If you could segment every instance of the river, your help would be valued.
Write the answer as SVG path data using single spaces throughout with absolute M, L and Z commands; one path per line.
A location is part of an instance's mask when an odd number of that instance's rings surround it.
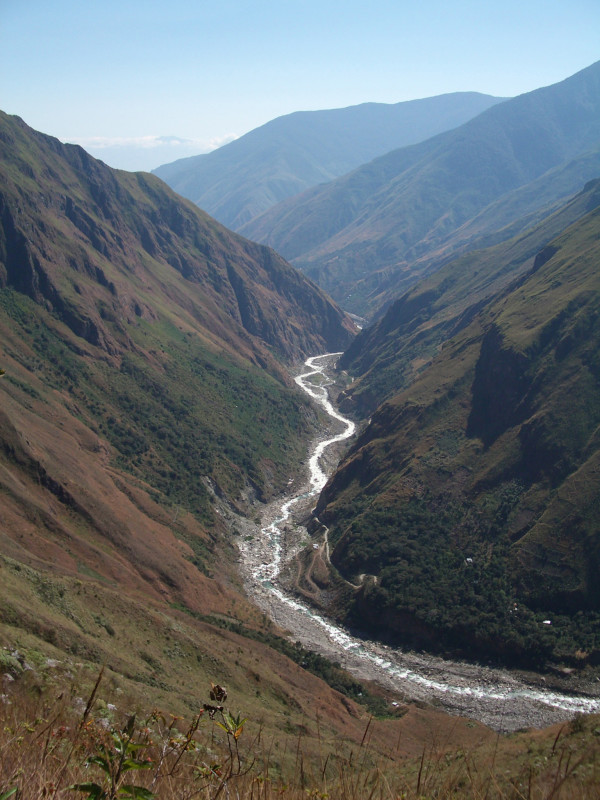
M 295 378 L 296 383 L 325 409 L 331 420 L 332 429 L 312 444 L 304 475 L 299 481 L 290 479 L 289 495 L 265 507 L 260 528 L 245 523 L 239 545 L 241 553 L 240 566 L 249 593 L 257 604 L 283 629 L 289 631 L 291 638 L 341 664 L 358 678 L 376 681 L 406 701 L 415 700 L 429 702 L 450 712 L 476 719 L 501 732 L 526 727 L 540 727 L 571 718 L 578 713 L 600 712 L 600 697 L 569 694 L 543 688 L 543 677 L 532 684 L 526 682 L 521 675 L 466 662 L 450 661 L 428 655 L 385 646 L 376 642 L 358 638 L 314 609 L 284 588 L 280 577 L 283 567 L 308 541 L 307 531 L 298 522 L 315 504 L 315 499 L 336 464 L 331 454 L 334 446 L 355 434 L 354 423 L 340 414 L 332 405 L 327 388 L 333 382 L 327 377 L 340 353 L 310 357 L 305 363 L 306 369 Z M 592 695 L 600 695 L 599 682 Z

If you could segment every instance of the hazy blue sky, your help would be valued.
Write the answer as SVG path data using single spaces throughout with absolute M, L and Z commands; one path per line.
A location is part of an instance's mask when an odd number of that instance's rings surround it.
M 23 117 L 30 126 L 69 142 L 121 145 L 128 164 L 115 164 L 114 147 L 106 151 L 108 164 L 146 169 L 189 153 L 182 144 L 156 147 L 155 137 L 175 135 L 193 141 L 190 149 L 199 152 L 283 114 L 298 110 L 342 107 L 368 101 L 393 102 L 464 90 L 511 96 L 557 82 L 600 59 L 600 0 L 443 0 L 210 0 L 0 0 L 0 109 Z M 148 157 L 143 164 L 138 145 L 145 144 Z

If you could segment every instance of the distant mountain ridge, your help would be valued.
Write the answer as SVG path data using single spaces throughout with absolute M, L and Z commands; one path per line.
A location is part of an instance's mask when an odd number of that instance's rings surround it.
M 472 92 L 463 92 L 394 104 L 368 103 L 340 109 L 296 112 L 273 120 L 211 153 L 178 160 L 152 171 L 180 194 L 189 199 L 229 227 L 236 230 L 273 205 L 312 186 L 329 181 L 380 155 L 398 147 L 418 142 L 459 125 L 503 99 Z
M 524 228 L 533 221 L 530 215 L 580 190 L 585 182 L 598 174 L 600 137 L 600 61 L 564 81 L 497 104 L 461 126 L 416 145 L 395 150 L 326 185 L 313 188 L 272 208 L 240 229 L 249 237 L 269 244 L 306 271 L 348 309 L 357 313 L 370 313 L 391 300 L 474 238 L 469 223 L 479 216 L 476 236 L 493 232 L 521 218 Z M 548 179 L 541 193 L 518 191 L 560 169 L 561 180 Z M 507 203 L 496 216 L 493 207 L 514 192 L 515 204 Z M 580 166 L 568 170 L 569 163 Z

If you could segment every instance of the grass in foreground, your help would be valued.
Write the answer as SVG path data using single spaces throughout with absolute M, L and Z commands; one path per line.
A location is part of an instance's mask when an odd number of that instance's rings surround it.
M 452 797 L 480 800 L 590 800 L 596 798 L 600 779 L 600 718 L 579 718 L 553 730 L 498 738 L 493 748 L 451 752 L 443 748 L 425 747 L 420 758 L 395 762 L 370 744 L 372 718 L 367 723 L 362 741 L 348 756 L 322 749 L 317 759 L 305 756 L 302 733 L 297 736 L 292 773 L 285 777 L 270 775 L 270 753 L 273 745 L 268 732 L 229 709 L 226 688 L 212 684 L 200 712 L 189 719 L 152 710 L 142 713 L 135 698 L 115 695 L 116 705 L 104 699 L 105 682 L 102 669 L 84 697 L 74 677 L 69 685 L 43 687 L 24 673 L 16 681 L 4 676 L 0 708 L 2 716 L 0 735 L 0 800 L 38 800 L 42 798 L 85 798 L 92 800 L 131 798 L 170 800 L 214 800 L 220 797 L 256 800 L 315 798 L 322 800 L 447 800 Z

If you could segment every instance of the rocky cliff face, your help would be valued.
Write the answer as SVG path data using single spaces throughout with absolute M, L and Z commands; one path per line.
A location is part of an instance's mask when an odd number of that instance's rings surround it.
M 126 338 L 124 323 L 156 314 L 149 291 L 158 289 L 237 350 L 243 338 L 242 349 L 276 368 L 267 349 L 258 356 L 261 340 L 279 357 L 292 362 L 306 353 L 340 349 L 350 342 L 354 327 L 324 294 L 274 253 L 227 231 L 150 175 L 116 172 L 91 158 L 80 148 L 61 144 L 56 140 L 31 131 L 22 121 L 2 115 L 0 145 L 4 183 L 0 199 L 0 248 L 4 255 L 0 269 L 0 285 L 25 293 L 36 302 L 44 302 L 74 328 L 74 332 L 110 349 L 114 335 L 102 320 L 111 319 Z

